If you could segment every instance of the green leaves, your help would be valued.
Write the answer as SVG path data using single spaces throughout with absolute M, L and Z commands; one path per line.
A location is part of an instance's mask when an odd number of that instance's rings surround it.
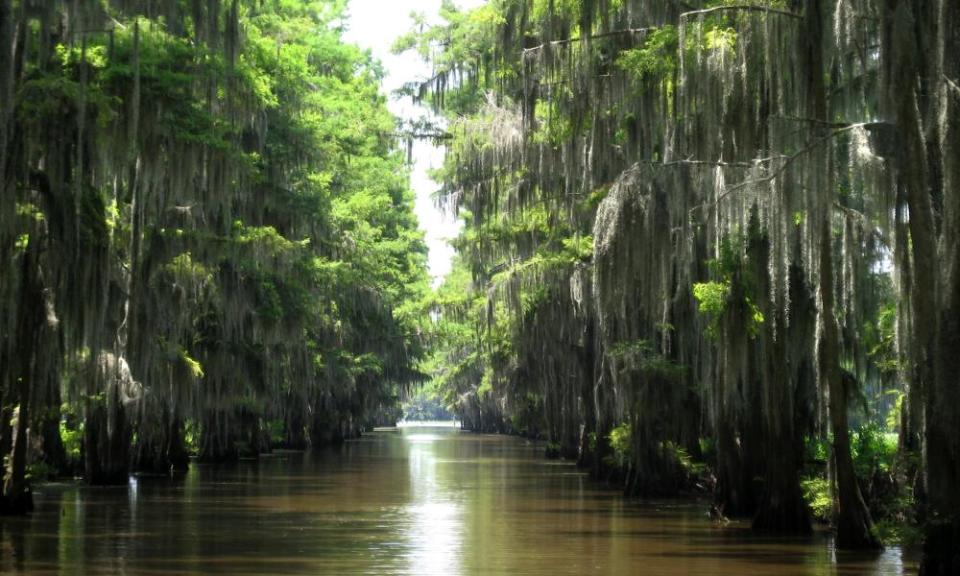
M 623 51 L 619 55 L 616 60 L 616 65 L 638 80 L 654 80 L 670 78 L 676 70 L 679 44 L 677 29 L 672 25 L 667 25 L 649 32 L 642 47 Z
M 723 282 L 694 283 L 693 292 L 695 298 L 699 304 L 699 311 L 709 317 L 709 321 L 707 329 L 707 334 L 713 338 L 718 338 L 720 331 L 720 321 L 726 309 L 727 301 L 730 291 L 729 283 Z
M 623 423 L 613 428 L 607 437 L 608 442 L 612 453 L 612 464 L 621 469 L 627 468 L 631 462 L 633 434 L 631 425 L 628 423 Z
M 693 287 L 693 294 L 699 305 L 699 312 L 709 317 L 709 321 L 706 331 L 708 336 L 715 339 L 721 337 L 721 324 L 730 304 L 731 288 L 729 280 L 722 282 L 695 283 Z M 761 327 L 765 320 L 764 314 L 749 297 L 745 297 L 742 303 L 746 310 L 746 320 L 745 327 L 750 337 L 755 338 L 759 333 Z

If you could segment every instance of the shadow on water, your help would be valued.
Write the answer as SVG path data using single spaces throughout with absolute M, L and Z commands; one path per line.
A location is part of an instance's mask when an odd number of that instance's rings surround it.
M 379 431 L 339 448 L 306 453 L 284 452 L 262 460 L 226 465 L 195 465 L 187 475 L 176 479 L 133 478 L 126 487 L 89 488 L 74 484 L 51 484 L 36 488 L 36 511 L 31 517 L 0 520 L 0 573 L 7 574 L 374 574 L 640 574 L 894 576 L 915 573 L 915 564 L 895 548 L 877 556 L 840 555 L 840 564 L 826 533 L 798 539 L 753 536 L 741 523 L 717 528 L 706 516 L 706 504 L 686 501 L 628 502 L 615 491 L 595 484 L 569 464 L 542 460 L 542 447 L 514 438 L 468 434 L 449 427 Z

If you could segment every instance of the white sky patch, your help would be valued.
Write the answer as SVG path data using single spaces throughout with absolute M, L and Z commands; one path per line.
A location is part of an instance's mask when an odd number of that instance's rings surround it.
M 430 67 L 422 61 L 414 51 L 395 56 L 389 51 L 396 38 L 411 30 L 413 24 L 410 15 L 414 12 L 425 14 L 430 22 L 437 21 L 442 0 L 351 0 L 345 40 L 371 50 L 373 55 L 382 62 L 386 73 L 383 83 L 384 90 L 389 94 L 409 81 L 429 78 L 432 74 Z M 429 272 L 436 286 L 450 270 L 454 250 L 447 242 L 456 237 L 462 224 L 451 216 L 443 213 L 434 206 L 433 195 L 439 186 L 427 176 L 428 170 L 442 165 L 444 150 L 429 142 L 421 141 L 414 143 L 411 185 L 416 194 L 415 210 L 429 249 Z M 415 106 L 406 98 L 399 100 L 390 98 L 389 107 L 394 114 L 403 118 L 421 117 L 427 111 Z M 485 0 L 460 0 L 455 3 L 462 8 L 471 8 L 483 4 Z

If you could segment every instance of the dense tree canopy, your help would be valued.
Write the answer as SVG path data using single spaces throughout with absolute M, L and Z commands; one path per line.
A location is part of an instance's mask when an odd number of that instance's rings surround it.
M 872 515 L 901 524 L 917 516 L 926 518 L 926 569 L 931 575 L 956 570 L 960 502 L 953 487 L 960 478 L 960 392 L 957 385 L 960 193 L 958 187 L 958 11 L 951 1 L 802 0 L 733 2 L 496 0 L 466 13 L 446 4 L 443 24 L 407 35 L 396 48 L 417 50 L 434 65 L 436 75 L 409 91 L 448 116 L 450 137 L 441 201 L 460 213 L 467 227 L 457 243 L 461 261 L 436 300 L 444 332 L 442 384 L 465 421 L 478 428 L 538 434 L 603 475 L 619 474 L 631 494 L 662 495 L 684 489 L 701 459 L 711 464 L 719 512 L 752 517 L 756 530 L 809 531 L 811 510 L 834 519 L 840 547 L 875 547 L 880 543 Z M 884 503 L 885 482 L 916 498 L 916 507 L 894 511 Z
M 190 455 L 214 461 L 340 441 L 399 416 L 400 394 L 430 373 L 431 387 L 413 398 L 440 397 L 471 429 L 542 437 L 550 455 L 572 458 L 636 496 L 670 496 L 699 487 L 715 494 L 714 515 L 748 517 L 757 532 L 806 533 L 815 519 L 833 522 L 840 548 L 875 548 L 922 528 L 925 575 L 960 572 L 960 133 L 960 17 L 955 0 L 500 0 L 466 12 L 445 1 L 439 26 L 420 23 L 395 48 L 418 51 L 436 73 L 405 91 L 445 117 L 439 127 L 413 121 L 409 135 L 431 135 L 447 145 L 438 202 L 465 222 L 452 274 L 431 292 L 396 124 L 380 91 L 381 65 L 342 38 L 347 0 L 0 0 L 0 453 L 5 456 L 0 514 L 29 510 L 31 478 L 81 473 L 92 484 L 124 483 L 131 471 L 168 473 L 186 466 Z
M 4 0 L 0 5 L 0 253 L 4 268 L 0 281 L 0 450 L 10 456 L 0 507 L 11 511 L 28 507 L 27 475 L 79 471 L 92 483 L 124 482 L 131 469 L 163 472 L 186 465 L 188 450 L 213 461 L 256 454 L 276 445 L 324 444 L 350 437 L 396 404 L 400 388 L 420 377 L 415 364 L 422 354 L 417 303 L 426 292 L 425 247 L 412 210 L 413 199 L 379 83 L 382 71 L 369 55 L 341 40 L 345 2 L 332 0 L 263 2 L 200 0 L 77 2 Z

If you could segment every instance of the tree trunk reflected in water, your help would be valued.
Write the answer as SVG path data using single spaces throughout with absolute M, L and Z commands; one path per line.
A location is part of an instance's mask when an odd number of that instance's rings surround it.
M 287 453 L 235 465 L 196 465 L 185 477 L 174 481 L 144 477 L 132 480 L 126 487 L 92 488 L 69 485 L 47 485 L 36 488 L 36 511 L 31 517 L 0 519 L 0 573 L 23 574 L 474 574 L 695 574 L 898 575 L 916 572 L 915 563 L 895 548 L 878 555 L 846 556 L 836 565 L 829 537 L 821 533 L 808 538 L 770 538 L 753 535 L 746 524 L 717 527 L 708 519 L 706 504 L 674 501 L 632 502 L 590 480 L 572 464 L 542 460 L 542 447 L 511 437 L 477 435 L 439 427 L 376 432 L 338 448 L 314 453 Z

